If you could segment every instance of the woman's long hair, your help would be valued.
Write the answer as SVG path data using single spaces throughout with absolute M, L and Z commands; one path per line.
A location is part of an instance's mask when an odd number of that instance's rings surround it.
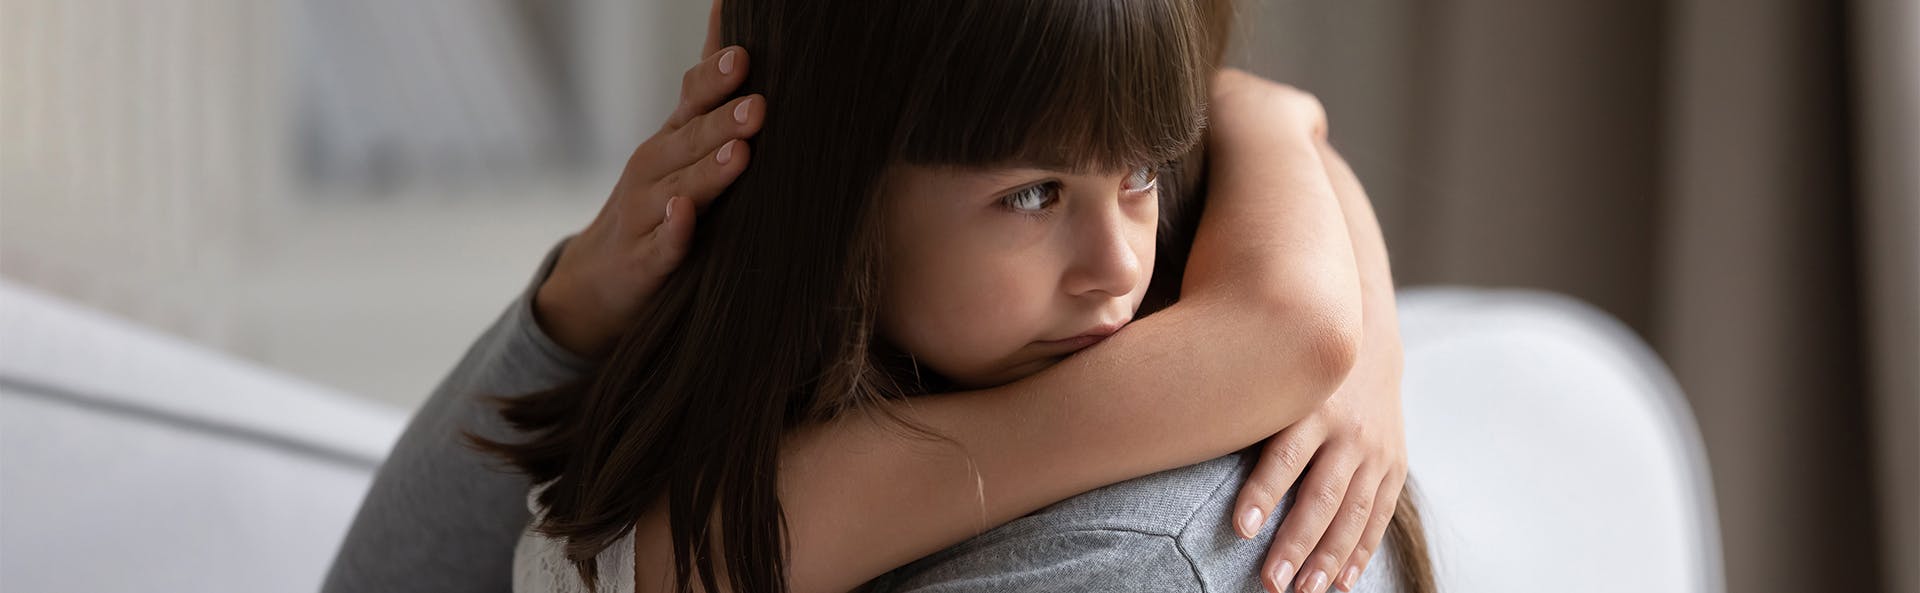
M 1170 163 L 1162 190 L 1179 197 L 1194 193 L 1178 181 L 1193 179 L 1209 78 L 1224 42 L 1221 14 L 1190 0 L 972 0 L 945 2 L 902 0 L 725 0 L 722 12 L 724 42 L 744 46 L 755 62 L 738 94 L 762 93 L 768 98 L 765 123 L 755 138 L 755 161 L 699 218 L 693 247 L 591 376 L 538 393 L 494 398 L 506 420 L 529 440 L 505 443 L 468 434 L 469 442 L 547 486 L 536 500 L 546 511 L 533 529 L 565 542 L 566 553 L 590 588 L 597 580 L 596 556 L 631 531 L 649 504 L 665 499 L 678 589 L 717 588 L 715 565 L 726 565 L 732 591 L 786 591 L 784 522 L 777 494 L 778 446 L 788 429 L 928 388 L 876 334 L 882 264 L 879 178 L 891 163 L 969 166 L 1027 163 L 1077 170 L 1116 170 L 1145 163 Z M 1153 286 L 1177 288 L 1196 213 L 1181 213 L 1182 199 L 1162 199 L 1162 245 L 1181 255 L 1154 272 Z

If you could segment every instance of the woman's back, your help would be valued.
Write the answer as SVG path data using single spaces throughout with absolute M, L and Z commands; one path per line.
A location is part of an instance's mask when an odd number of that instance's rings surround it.
M 877 578 L 871 593 L 948 593 L 1004 591 L 1219 592 L 1263 592 L 1259 573 L 1276 530 L 1272 520 L 1256 539 L 1243 539 L 1235 533 L 1229 521 L 1237 489 L 1255 465 L 1257 448 L 1103 487 L 1055 504 Z M 1390 560 L 1392 543 L 1383 542 L 1383 552 L 1353 588 L 1353 593 L 1394 592 L 1398 579 Z M 1285 516 L 1294 496 L 1284 495 L 1275 516 Z
M 947 593 L 1087 590 L 1129 592 L 1263 592 L 1259 573 L 1274 534 L 1272 521 L 1256 539 L 1242 539 L 1233 531 L 1229 519 L 1236 489 L 1254 466 L 1256 451 L 1250 450 L 1100 488 L 1061 502 L 895 570 L 873 581 L 867 593 Z M 513 561 L 515 593 L 587 593 L 576 568 L 564 556 L 563 542 L 537 534 L 530 526 L 522 535 Z M 598 593 L 634 593 L 633 538 L 631 533 L 599 553 Z M 1352 593 L 1384 593 L 1397 590 L 1391 539 L 1354 587 Z M 1276 516 L 1284 516 L 1294 499 L 1291 493 L 1283 497 Z M 528 497 L 529 510 L 538 514 L 538 485 Z

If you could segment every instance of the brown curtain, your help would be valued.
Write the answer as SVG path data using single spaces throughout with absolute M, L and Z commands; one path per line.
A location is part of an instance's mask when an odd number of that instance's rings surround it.
M 1328 103 L 1335 139 L 1367 184 L 1388 236 L 1398 283 L 1537 287 L 1583 298 L 1625 321 L 1660 352 L 1687 392 L 1707 443 L 1720 515 L 1729 591 L 1918 591 L 1920 475 L 1920 394 L 1916 278 L 1920 273 L 1920 196 L 1916 72 L 1920 72 L 1920 21 L 1912 1 L 1681 0 L 1673 3 L 1461 0 L 1451 1 L 1244 1 L 1237 61 L 1253 70 L 1315 91 Z

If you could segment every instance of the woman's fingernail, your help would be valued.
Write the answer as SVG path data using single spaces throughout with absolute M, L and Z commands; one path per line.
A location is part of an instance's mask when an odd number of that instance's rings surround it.
M 718 67 L 720 72 L 724 75 L 730 74 L 734 71 L 735 61 L 735 56 L 736 52 L 733 50 L 728 50 L 722 54 L 718 62 Z
M 724 165 L 730 162 L 734 146 L 737 140 L 729 140 L 718 150 L 715 157 L 717 162 Z
M 1316 569 L 1304 582 L 1304 587 L 1300 587 L 1300 593 L 1323 593 L 1325 587 L 1327 583 L 1327 577 L 1325 571 Z
M 674 209 L 674 202 L 678 197 L 670 197 L 665 206 L 664 222 L 670 222 L 672 218 Z
M 1283 561 L 1272 576 L 1272 578 L 1276 591 L 1284 591 L 1290 579 L 1293 575 L 1295 569 L 1290 561 Z
M 733 111 L 733 117 L 737 123 L 746 124 L 748 117 L 748 113 L 749 107 L 752 102 L 750 98 L 739 103 Z
M 1252 538 L 1259 532 L 1263 522 L 1262 512 L 1256 507 L 1249 507 L 1242 511 L 1239 521 L 1241 533 L 1244 538 Z
M 1359 571 L 1358 566 L 1350 566 L 1345 572 L 1341 580 L 1341 584 L 1342 588 L 1348 591 L 1352 590 L 1358 577 Z

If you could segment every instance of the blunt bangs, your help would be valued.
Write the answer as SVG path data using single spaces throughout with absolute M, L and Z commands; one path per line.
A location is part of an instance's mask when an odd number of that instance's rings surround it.
M 947 46 L 936 49 L 908 89 L 893 152 L 900 161 L 922 165 L 975 166 L 1016 165 L 1081 172 L 1109 172 L 1137 166 L 1164 164 L 1187 152 L 1199 140 L 1205 125 L 1209 40 L 1192 0 L 971 0 L 951 22 Z

